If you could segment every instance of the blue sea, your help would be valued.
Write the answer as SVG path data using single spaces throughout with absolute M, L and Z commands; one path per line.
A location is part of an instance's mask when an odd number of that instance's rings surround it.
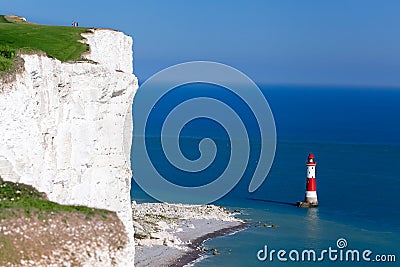
M 247 167 L 242 178 L 235 188 L 213 204 L 241 210 L 239 217 L 249 220 L 249 228 L 236 234 L 217 238 L 205 242 L 206 247 L 219 249 L 220 255 L 206 255 L 194 265 L 198 267 L 213 266 L 400 266 L 400 210 L 399 206 L 400 186 L 400 89 L 383 88 L 304 86 L 288 86 L 266 85 L 260 87 L 271 108 L 276 124 L 277 142 L 275 159 L 266 180 L 254 193 L 248 193 L 248 186 L 256 166 L 261 143 L 257 126 L 252 119 L 251 113 L 236 96 L 217 86 L 202 84 L 193 84 L 178 88 L 166 96 L 165 101 L 158 104 L 145 137 L 153 161 L 157 169 L 172 182 L 185 186 L 194 186 L 209 183 L 222 172 L 229 160 L 230 142 L 229 138 L 221 125 L 205 118 L 195 120 L 182 129 L 179 143 L 182 153 L 189 159 L 194 160 L 200 156 L 198 145 L 203 138 L 212 138 L 219 152 L 209 170 L 205 170 L 190 179 L 187 173 L 175 170 L 163 153 L 160 138 L 160 129 L 163 121 L 174 105 L 186 99 L 203 96 L 216 98 L 227 103 L 239 113 L 249 133 L 251 151 Z M 304 199 L 305 183 L 305 162 L 310 151 L 315 155 L 317 164 L 317 186 L 319 207 L 311 209 L 298 208 L 292 204 Z M 139 202 L 156 201 L 147 194 L 132 180 L 131 198 Z M 301 255 L 304 250 L 316 251 L 316 260 L 303 260 Z M 345 254 L 350 250 L 359 250 L 360 261 L 351 261 Z M 135 164 L 141 164 L 141 159 L 132 154 L 132 168 L 135 176 Z M 326 252 L 320 259 L 322 250 L 338 250 L 331 253 L 331 259 Z M 147 93 L 139 90 L 135 102 Z M 143 137 L 134 131 L 134 141 Z M 295 256 L 293 250 L 299 251 L 299 260 Z M 381 260 L 393 261 L 394 254 L 396 262 L 377 262 Z M 280 254 L 282 260 L 278 259 L 278 250 L 285 251 Z M 268 258 L 263 251 L 267 246 Z M 264 227 L 265 223 L 277 227 Z M 277 251 L 270 257 L 271 250 Z M 363 252 L 368 254 L 364 260 Z M 339 238 L 342 243 L 337 247 Z

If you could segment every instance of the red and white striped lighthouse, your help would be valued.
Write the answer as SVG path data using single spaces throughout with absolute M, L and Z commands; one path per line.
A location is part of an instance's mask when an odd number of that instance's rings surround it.
M 306 163 L 307 169 L 306 192 L 305 197 L 305 202 L 309 203 L 314 206 L 318 206 L 318 202 L 316 188 L 316 174 L 315 176 L 316 170 L 316 163 L 314 157 L 314 156 L 311 152 L 308 157 L 307 164 Z
M 300 207 L 316 207 L 318 206 L 318 202 L 316 188 L 316 163 L 314 158 L 314 154 L 310 153 L 306 164 L 307 172 L 306 187 L 305 200 L 296 204 Z

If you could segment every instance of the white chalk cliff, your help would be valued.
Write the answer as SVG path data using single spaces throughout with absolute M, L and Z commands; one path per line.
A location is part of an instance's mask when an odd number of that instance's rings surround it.
M 21 55 L 24 61 L 24 71 L 17 74 L 15 80 L 10 82 L 0 81 L 0 176 L 5 180 L 29 184 L 46 193 L 50 200 L 63 204 L 82 205 L 116 211 L 125 226 L 131 242 L 118 260 L 118 266 L 133 266 L 134 249 L 132 215 L 130 200 L 130 185 L 131 181 L 130 152 L 132 136 L 132 101 L 138 86 L 137 78 L 132 74 L 132 38 L 116 31 L 99 29 L 83 35 L 91 49 L 85 56 L 90 62 L 63 63 L 42 55 Z

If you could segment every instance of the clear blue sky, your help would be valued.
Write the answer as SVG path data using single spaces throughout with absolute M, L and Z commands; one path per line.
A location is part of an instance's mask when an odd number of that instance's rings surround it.
M 158 71 L 173 64 L 194 60 L 208 60 L 222 62 L 237 68 L 259 83 L 290 84 L 312 84 L 386 86 L 400 87 L 400 1 L 393 0 L 337 0 L 331 1 L 291 0 L 254 0 L 250 1 L 220 0 L 182 0 L 156 1 L 152 0 L 132 1 L 82 1 L 72 0 L 62 1 L 46 0 L 42 1 L 0 0 L 0 13 L 7 14 L 11 13 L 24 16 L 31 21 L 48 24 L 69 25 L 76 19 L 83 26 L 108 27 L 120 30 L 134 37 L 134 60 L 135 72 L 141 81 Z

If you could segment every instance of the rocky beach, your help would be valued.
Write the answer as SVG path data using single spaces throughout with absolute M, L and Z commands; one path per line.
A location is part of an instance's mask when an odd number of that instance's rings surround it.
M 241 220 L 234 217 L 235 214 L 222 207 L 211 205 L 191 205 L 159 203 L 148 203 L 138 204 L 133 201 L 132 206 L 133 220 L 135 231 L 136 252 L 135 259 L 135 266 L 184 266 L 195 260 L 205 253 L 213 254 L 215 255 L 219 253 L 217 249 L 203 247 L 203 242 L 208 239 L 219 236 L 230 234 L 245 229 L 247 225 Z

